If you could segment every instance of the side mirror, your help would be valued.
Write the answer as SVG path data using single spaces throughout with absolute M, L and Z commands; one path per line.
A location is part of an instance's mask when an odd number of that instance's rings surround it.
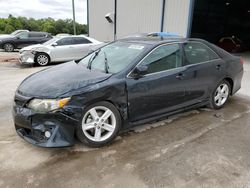
M 53 43 L 51 46 L 55 47 L 59 45 L 57 43 Z
M 20 37 L 18 36 L 16 36 L 16 39 L 20 39 Z
M 148 70 L 148 66 L 143 65 L 141 66 L 137 66 L 134 70 L 132 74 L 132 77 L 137 78 L 139 78 L 146 74 Z

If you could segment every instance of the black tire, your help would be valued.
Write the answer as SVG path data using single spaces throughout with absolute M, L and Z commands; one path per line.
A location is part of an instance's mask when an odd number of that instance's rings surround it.
M 45 66 L 49 64 L 50 62 L 50 56 L 48 54 L 44 53 L 37 53 L 35 56 L 35 63 L 40 66 Z
M 3 46 L 3 47 L 6 53 L 7 52 L 13 52 L 14 50 L 15 49 L 13 44 L 9 43 L 5 43 Z
M 80 141 L 88 146 L 93 147 L 102 147 L 109 144 L 115 139 L 119 132 L 121 128 L 122 123 L 120 114 L 119 112 L 114 105 L 108 102 L 99 102 L 89 106 L 84 110 L 81 123 L 78 126 L 76 130 L 76 135 L 77 137 Z M 99 107 L 104 107 L 110 110 L 113 114 L 114 115 L 116 124 L 113 132 L 110 137 L 109 136 L 106 140 L 100 141 L 94 141 L 86 136 L 82 128 L 82 125 L 85 119 L 84 119 L 86 115 L 88 117 L 89 110 L 94 108 L 98 108 Z M 91 130 L 92 131 L 96 131 L 96 127 Z M 102 126 L 100 130 L 101 131 L 103 131 Z M 94 135 L 96 134 L 94 133 L 93 133 Z M 105 129 L 104 132 L 105 134 Z M 100 120 L 101 122 L 101 119 Z
M 215 109 L 219 109 L 223 107 L 226 103 L 231 93 L 231 89 L 232 87 L 230 83 L 226 80 L 221 81 L 218 85 L 217 85 L 212 94 L 210 98 L 210 108 Z M 224 86 L 222 85 L 226 85 L 228 89 L 228 90 L 227 94 L 223 93 L 227 96 L 226 97 L 222 97 L 222 101 L 223 100 L 221 104 L 220 103 L 218 99 L 217 101 L 215 97 L 218 96 L 218 91 L 219 87 L 221 88 Z

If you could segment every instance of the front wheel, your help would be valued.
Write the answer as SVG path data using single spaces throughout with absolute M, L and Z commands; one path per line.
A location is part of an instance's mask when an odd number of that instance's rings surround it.
M 49 55 L 48 55 L 45 53 L 38 53 L 35 57 L 35 62 L 40 66 L 45 66 L 49 64 L 50 63 L 50 59 Z
M 5 43 L 3 47 L 6 52 L 13 52 L 14 50 L 14 45 L 10 43 L 6 43 L 6 45 Z
M 106 102 L 99 102 L 97 103 L 89 106 L 85 111 L 83 115 L 82 121 L 80 126 L 78 126 L 76 134 L 79 140 L 89 146 L 94 147 L 101 147 L 108 144 L 109 143 L 116 137 L 121 127 L 121 118 L 119 113 L 115 106 L 110 103 Z
M 210 107 L 214 109 L 219 109 L 223 107 L 227 101 L 229 97 L 231 89 L 231 86 L 228 81 L 224 80 L 219 84 L 218 85 L 212 94 L 211 98 L 210 99 Z

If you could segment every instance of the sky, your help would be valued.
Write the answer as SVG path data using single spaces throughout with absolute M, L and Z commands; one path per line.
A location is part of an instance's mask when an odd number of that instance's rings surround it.
M 36 19 L 43 18 L 51 17 L 55 19 L 73 19 L 72 10 L 72 0 L 0 0 L 0 18 L 4 18 L 8 17 L 9 13 L 16 17 L 18 16 L 31 17 Z M 76 20 L 78 23 L 85 24 L 87 23 L 87 5 L 86 0 L 75 0 L 75 8 Z

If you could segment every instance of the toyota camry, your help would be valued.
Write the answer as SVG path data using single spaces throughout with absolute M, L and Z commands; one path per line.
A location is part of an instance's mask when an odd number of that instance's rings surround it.
M 214 109 L 222 108 L 226 103 L 229 97 L 234 94 L 240 89 L 243 72 L 243 60 L 204 40 L 175 37 L 143 36 L 145 37 L 130 37 L 113 42 L 97 50 L 78 61 L 73 61 L 40 71 L 26 78 L 20 85 L 15 93 L 13 111 L 14 122 L 17 133 L 28 142 L 43 147 L 59 147 L 70 146 L 75 143 L 75 137 L 88 146 L 99 147 L 109 144 L 118 135 L 120 131 L 133 126 L 165 118 L 176 113 L 204 106 L 208 106 Z

